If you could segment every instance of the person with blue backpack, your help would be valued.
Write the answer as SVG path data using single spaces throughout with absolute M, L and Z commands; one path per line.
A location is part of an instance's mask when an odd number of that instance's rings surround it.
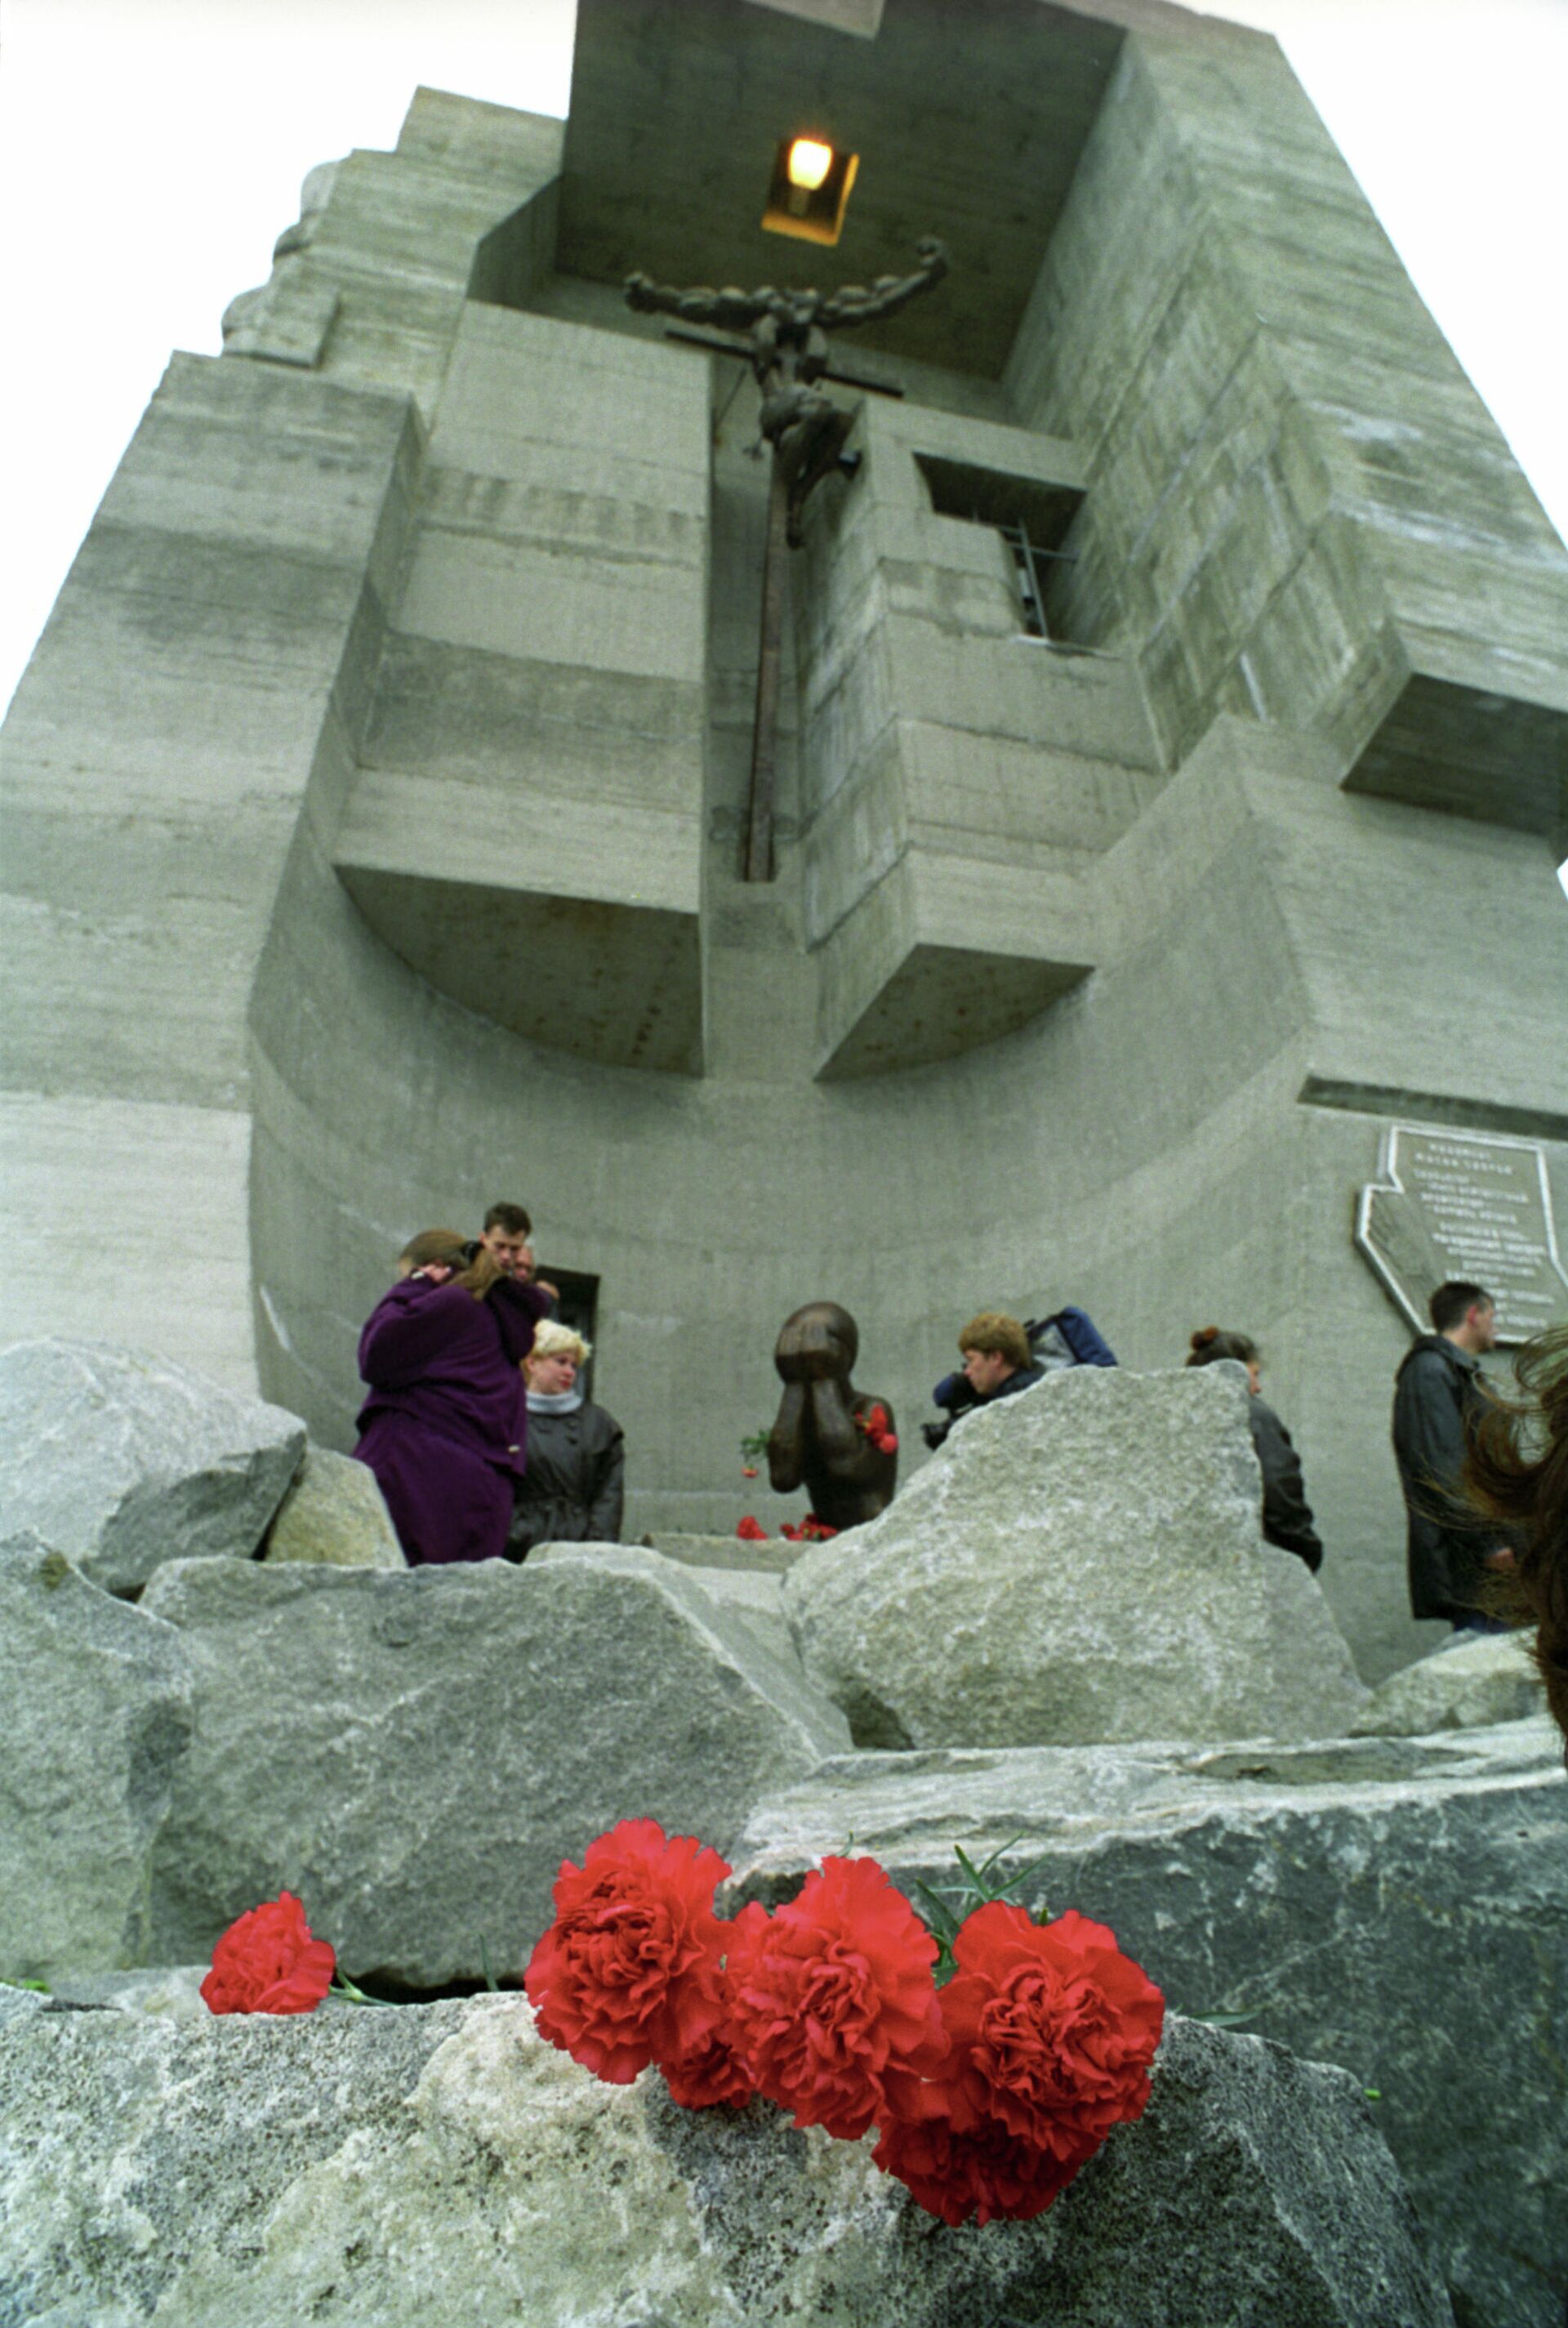
M 1021 1322 L 1004 1312 L 982 1312 L 969 1322 L 957 1338 L 964 1366 L 934 1386 L 934 1402 L 947 1411 L 944 1421 L 923 1424 L 923 1435 L 933 1450 L 942 1446 L 957 1418 L 972 1407 L 1027 1390 L 1048 1373 L 1081 1365 L 1113 1366 L 1117 1360 L 1084 1311 L 1070 1305 L 1046 1318 Z

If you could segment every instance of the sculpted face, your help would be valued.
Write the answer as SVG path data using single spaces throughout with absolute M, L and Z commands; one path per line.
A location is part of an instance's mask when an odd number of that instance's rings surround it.
M 785 1322 L 777 1338 L 775 1355 L 776 1370 L 785 1381 L 804 1381 L 834 1377 L 848 1380 L 858 1352 L 858 1329 L 850 1313 L 832 1302 L 813 1302 L 798 1309 Z

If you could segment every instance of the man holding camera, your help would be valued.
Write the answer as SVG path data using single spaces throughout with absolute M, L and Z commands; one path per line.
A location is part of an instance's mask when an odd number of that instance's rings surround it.
M 934 1401 L 947 1411 L 944 1420 L 922 1425 L 922 1436 L 934 1450 L 941 1447 L 956 1420 L 970 1408 L 1024 1391 L 1051 1371 L 1080 1365 L 1115 1366 L 1115 1356 L 1083 1310 L 1066 1307 L 1047 1319 L 1021 1322 L 1005 1313 L 983 1312 L 970 1321 L 958 1338 L 963 1366 L 936 1385 Z

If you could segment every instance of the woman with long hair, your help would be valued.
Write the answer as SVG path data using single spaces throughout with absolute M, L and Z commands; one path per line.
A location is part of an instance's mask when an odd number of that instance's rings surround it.
M 1300 1463 L 1283 1423 L 1261 1395 L 1262 1363 L 1256 1345 L 1244 1334 L 1208 1325 L 1192 1333 L 1185 1366 L 1200 1366 L 1223 1358 L 1236 1361 L 1246 1369 L 1250 1389 L 1249 1422 L 1263 1478 L 1263 1532 L 1266 1540 L 1298 1555 L 1313 1572 L 1320 1566 L 1324 1551 L 1313 1525 L 1313 1513 L 1305 1499 Z
M 405 1554 L 412 1565 L 477 1561 L 503 1554 L 515 1488 L 525 1469 L 527 1417 L 521 1365 L 532 1345 L 536 1322 L 550 1306 L 548 1292 L 504 1275 L 488 1253 L 451 1231 L 437 1229 L 416 1236 L 399 1256 L 399 1279 L 376 1306 L 359 1339 L 360 1371 L 371 1392 L 358 1417 L 361 1436 L 354 1452 L 376 1475 Z
M 1481 1511 L 1506 1525 L 1515 1557 L 1488 1581 L 1488 1598 L 1501 1612 L 1536 1628 L 1534 1650 L 1553 1717 L 1568 1737 L 1568 1326 L 1542 1335 L 1523 1348 L 1515 1366 L 1522 1396 L 1516 1401 L 1495 1400 L 1479 1421 L 1466 1461 L 1466 1485 Z

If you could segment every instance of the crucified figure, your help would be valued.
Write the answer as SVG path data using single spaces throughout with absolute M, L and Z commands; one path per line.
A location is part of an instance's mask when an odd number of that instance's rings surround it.
M 950 260 L 941 239 L 928 235 L 916 245 L 917 267 L 905 277 L 881 276 L 869 286 L 849 285 L 835 292 L 698 286 L 681 291 L 635 272 L 625 282 L 625 297 L 634 311 L 671 314 L 686 326 L 709 327 L 716 335 L 698 342 L 749 362 L 759 389 L 761 432 L 773 455 L 745 878 L 765 881 L 774 878 L 773 786 L 783 614 L 784 551 L 800 546 L 804 505 L 814 487 L 830 474 L 852 474 L 859 459 L 842 453 L 854 417 L 817 386 L 823 377 L 853 377 L 833 371 L 827 332 L 890 316 L 945 276 Z M 746 335 L 721 340 L 717 332 Z

